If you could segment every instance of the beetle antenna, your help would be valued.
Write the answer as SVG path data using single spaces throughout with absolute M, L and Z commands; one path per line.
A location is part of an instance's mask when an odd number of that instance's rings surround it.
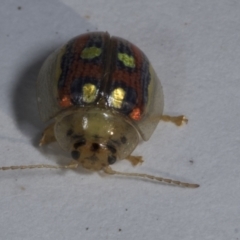
M 6 171 L 4 170 L 9 170 L 30 169 L 40 168 L 55 169 L 74 169 L 78 167 L 78 163 L 72 162 L 68 165 L 64 165 L 60 166 L 54 165 L 43 164 L 35 165 L 30 165 L 14 166 L 0 167 L 0 170 Z
M 143 178 L 147 178 L 152 180 L 156 180 L 161 182 L 164 183 L 178 186 L 182 187 L 191 188 L 197 188 L 201 185 L 195 184 L 186 183 L 170 179 L 162 178 L 163 177 L 158 177 L 151 175 L 140 173 L 130 173 L 120 172 L 116 171 L 109 167 L 105 167 L 103 170 L 105 173 L 110 174 L 115 174 L 125 176 L 136 177 Z

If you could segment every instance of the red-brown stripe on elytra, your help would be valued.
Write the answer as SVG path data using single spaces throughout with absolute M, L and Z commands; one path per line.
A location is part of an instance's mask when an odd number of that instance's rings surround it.
M 135 109 L 139 108 L 140 110 L 140 114 L 142 115 L 145 105 L 144 107 L 143 94 L 143 87 L 141 83 L 142 68 L 143 64 L 143 55 L 141 51 L 136 46 L 132 44 L 133 45 L 131 45 L 135 61 L 135 63 L 138 75 L 137 77 L 138 81 L 136 83 L 136 87 L 137 91 L 138 99 L 137 105 Z M 138 121 L 140 118 L 139 116 L 139 118 Z
M 65 66 L 70 69 L 68 69 L 68 75 L 67 75 L 65 80 L 64 81 L 64 86 L 59 89 L 59 94 L 60 102 L 59 102 L 62 107 L 67 107 L 71 105 L 70 96 L 70 87 L 75 75 L 79 75 L 79 70 L 81 70 L 78 59 L 80 58 L 80 55 L 86 44 L 89 39 L 89 36 L 87 35 L 82 35 L 84 36 L 77 37 L 71 44 L 71 50 L 74 54 L 74 59 L 71 65 L 72 66 Z M 64 58 L 65 54 L 61 57 Z
M 59 89 L 60 102 L 58 103 L 63 107 L 68 107 L 72 105 L 71 98 L 71 85 L 74 79 L 76 79 L 80 77 L 82 78 L 87 77 L 92 77 L 95 79 L 101 80 L 102 72 L 101 74 L 102 68 L 101 66 L 100 66 L 88 63 L 82 63 L 79 67 L 83 68 L 82 69 L 82 71 L 78 74 L 72 74 L 72 78 L 69 77 L 68 85 L 66 85 L 61 89 Z
M 126 71 L 119 69 L 121 70 L 117 69 L 119 70 L 115 70 L 111 77 L 112 81 L 120 81 L 124 83 L 125 83 L 125 85 L 133 88 L 137 90 L 136 88 L 136 84 L 138 89 L 140 87 L 139 78 L 140 77 L 139 72 L 130 72 Z
M 83 50 L 86 46 L 87 41 L 90 39 L 89 35 L 85 35 L 75 39 L 73 43 L 72 42 L 71 50 L 74 54 L 74 59 L 70 66 L 66 66 L 70 69 L 68 71 L 69 73 L 64 82 L 64 86 L 60 89 L 59 90 L 60 105 L 63 107 L 68 107 L 72 105 L 71 100 L 70 102 L 71 96 L 71 88 L 72 82 L 76 79 L 77 79 L 85 77 L 93 77 L 93 78 L 101 80 L 101 78 L 103 74 L 103 69 L 101 65 L 92 64 L 89 62 L 85 63 L 81 58 L 81 54 Z
M 143 87 L 141 83 L 141 74 L 142 69 L 143 55 L 139 49 L 135 46 L 134 45 L 130 45 L 130 47 L 133 52 L 133 56 L 135 60 L 135 68 L 133 72 L 129 72 L 127 68 L 126 69 L 116 69 L 112 74 L 110 79 L 112 80 L 112 84 L 114 84 L 114 81 L 119 81 L 123 82 L 127 86 L 132 87 L 137 93 L 137 102 L 136 106 L 130 114 L 130 117 L 135 120 L 139 120 L 144 110 L 143 93 Z

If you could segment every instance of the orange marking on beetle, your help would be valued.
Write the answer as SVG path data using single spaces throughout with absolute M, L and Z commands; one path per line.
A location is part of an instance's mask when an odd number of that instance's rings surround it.
M 141 119 L 141 112 L 139 108 L 134 108 L 132 112 L 131 111 L 130 116 L 132 119 L 137 121 Z
M 69 97 L 70 96 L 63 96 L 60 100 L 60 102 L 59 103 L 61 107 L 68 107 L 72 105 L 72 103 Z

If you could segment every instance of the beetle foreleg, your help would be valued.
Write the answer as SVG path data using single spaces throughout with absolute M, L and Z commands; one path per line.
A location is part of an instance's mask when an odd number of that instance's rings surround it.
M 56 141 L 55 135 L 54 132 L 54 127 L 55 123 L 50 124 L 47 128 L 46 127 L 42 135 L 42 137 L 39 143 L 39 146 L 45 145 Z
M 126 160 L 130 161 L 133 166 L 135 166 L 139 164 L 142 164 L 143 162 L 142 156 L 133 156 L 131 155 L 127 157 Z
M 178 126 L 180 126 L 184 124 L 185 122 L 187 125 L 188 121 L 188 120 L 184 115 L 176 116 L 162 115 L 160 120 L 167 122 L 171 122 Z

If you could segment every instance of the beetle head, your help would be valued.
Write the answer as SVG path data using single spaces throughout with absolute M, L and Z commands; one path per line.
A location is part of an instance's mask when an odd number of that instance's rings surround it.
M 85 168 L 98 171 L 107 166 L 116 162 L 117 158 L 117 152 L 116 148 L 113 144 L 109 143 L 105 143 L 105 142 L 95 138 L 89 140 L 83 136 L 73 144 L 73 147 L 71 153 L 72 158 L 77 161 Z

